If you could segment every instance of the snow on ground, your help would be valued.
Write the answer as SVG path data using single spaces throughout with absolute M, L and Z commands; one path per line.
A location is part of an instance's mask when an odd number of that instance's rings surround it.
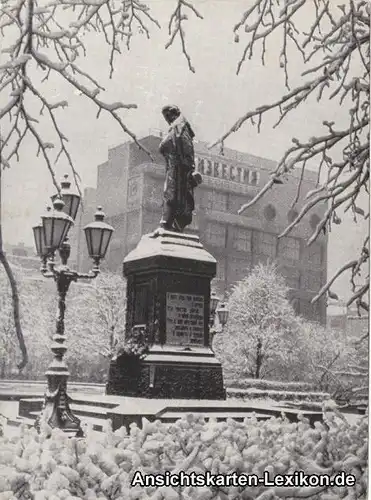
M 18 401 L 0 401 L 0 420 L 2 416 L 7 419 L 16 420 L 18 413 Z M 19 427 L 12 425 L 5 425 L 4 428 L 4 432 L 7 436 L 11 437 L 17 435 L 19 432 Z M 348 422 L 352 425 L 356 424 L 358 420 L 363 416 L 359 414 L 347 413 L 343 413 Z M 260 399 L 254 402 L 256 403 L 258 401 L 260 405 L 264 404 L 271 405 L 273 401 L 269 400 L 265 401 L 265 400 Z M 92 431 L 98 440 L 101 435 L 100 432 Z M 84 421 L 84 417 L 81 417 L 82 422 Z M 277 402 L 274 403 L 277 404 Z

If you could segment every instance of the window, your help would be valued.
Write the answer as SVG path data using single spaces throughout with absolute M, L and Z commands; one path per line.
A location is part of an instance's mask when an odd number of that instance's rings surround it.
M 232 228 L 233 242 L 233 249 L 244 252 L 251 253 L 252 238 L 252 234 L 251 230 L 243 228 L 234 227 Z
M 257 186 L 259 183 L 259 173 L 256 171 L 252 170 L 251 172 L 250 170 L 250 176 L 249 183 L 253 186 Z
M 217 265 L 216 274 L 215 278 L 212 281 L 212 285 L 213 289 L 217 292 L 218 295 L 224 295 L 225 286 L 226 272 L 226 267 L 225 258 L 221 256 L 222 257 L 216 257 L 217 261 Z
M 321 218 L 316 214 L 312 214 L 310 218 L 310 225 L 313 230 L 315 230 L 316 229 L 318 225 L 321 220 Z
M 164 186 L 162 182 L 149 178 L 146 180 L 144 192 L 144 201 L 149 201 L 150 203 L 158 205 L 160 207 L 162 203 L 163 194 L 163 190 Z
M 279 240 L 279 255 L 287 259 L 298 261 L 300 258 L 300 241 L 294 238 L 289 237 L 285 237 Z
M 295 210 L 290 210 L 287 215 L 288 222 L 291 224 L 297 217 L 298 216 L 298 212 Z
M 321 319 L 321 308 L 320 304 L 316 301 L 313 305 L 310 300 L 301 300 L 300 303 L 300 314 L 304 316 L 306 318 L 312 321 L 320 321 Z
M 128 181 L 127 205 L 127 209 L 129 212 L 136 209 L 140 206 L 143 193 L 143 179 L 139 175 L 135 177 L 131 177 Z
M 225 247 L 226 230 L 225 226 L 217 223 L 211 223 L 211 222 L 207 224 L 206 228 L 206 232 L 205 236 L 207 241 L 212 245 L 221 247 Z
M 276 215 L 276 210 L 275 208 L 271 203 L 264 208 L 264 216 L 266 220 L 271 221 L 275 219 Z
M 292 289 L 299 289 L 300 285 L 300 275 L 299 271 L 293 268 L 289 267 L 281 267 L 280 270 L 281 274 L 285 277 L 286 285 Z
M 268 257 L 275 258 L 276 256 L 276 236 L 269 233 L 261 232 L 255 232 L 255 238 L 254 253 L 263 255 Z
M 222 178 L 222 167 L 220 163 L 215 161 L 213 163 L 213 177 L 220 178 Z
M 228 194 L 224 192 L 207 190 L 204 194 L 203 203 L 203 207 L 212 210 L 223 211 L 227 211 L 228 199 Z
M 203 158 L 197 157 L 195 159 L 195 169 L 201 173 L 202 174 L 204 174 L 204 170 L 205 160 Z
M 140 238 L 140 227 L 139 212 L 133 212 L 129 214 L 128 213 L 127 226 L 127 239 L 128 243 L 136 243 Z
M 312 305 L 309 301 L 301 300 L 300 301 L 300 306 L 299 311 L 300 309 L 300 314 L 304 316 L 304 317 L 308 319 L 312 319 Z
M 321 274 L 320 272 L 315 272 L 311 271 L 306 274 L 303 275 L 302 285 L 302 289 L 303 288 L 310 291 L 318 291 L 321 287 L 321 283 L 322 279 Z
M 135 198 L 137 197 L 139 193 L 140 183 L 140 177 L 138 176 L 136 177 L 130 178 L 128 181 L 128 198 Z
M 313 304 L 309 301 L 305 300 L 300 300 L 300 314 L 304 316 L 305 318 L 310 320 L 313 321 L 320 321 L 320 306 L 317 302 Z
M 211 176 L 213 175 L 213 162 L 209 159 L 204 159 L 204 169 L 203 171 L 204 175 Z
M 305 249 L 307 250 L 306 254 L 307 254 L 308 263 L 320 266 L 322 263 L 322 247 L 319 243 L 315 242 Z
M 225 263 L 224 259 L 217 262 L 217 270 L 215 279 L 217 280 L 224 281 L 225 279 Z
M 154 211 L 145 211 L 143 217 L 143 234 L 146 234 L 152 232 L 159 227 L 160 222 L 161 218 L 161 214 Z
M 237 214 L 241 207 L 246 204 L 250 202 L 253 198 L 253 197 L 249 195 L 239 195 L 234 193 L 230 193 L 228 203 L 228 211 L 233 214 Z M 239 215 L 242 217 L 258 217 L 258 212 L 257 205 L 253 204 L 255 205 L 251 206 L 246 210 Z
M 248 168 L 242 167 L 241 170 L 241 178 L 240 176 L 241 182 L 243 182 L 245 184 L 250 184 L 250 171 Z
M 229 258 L 228 267 L 228 283 L 234 283 L 246 277 L 249 272 L 250 266 L 250 261 L 243 259 L 233 259 Z

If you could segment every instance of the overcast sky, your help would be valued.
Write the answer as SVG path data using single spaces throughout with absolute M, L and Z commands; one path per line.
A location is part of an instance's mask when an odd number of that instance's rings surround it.
M 284 82 L 277 57 L 282 39 L 276 37 L 267 48 L 266 66 L 262 67 L 259 56 L 245 63 L 239 76 L 235 75 L 237 64 L 244 47 L 243 35 L 238 43 L 234 42 L 233 26 L 238 22 L 249 2 L 245 0 L 198 0 L 194 2 L 205 19 L 199 20 L 190 12 L 186 35 L 187 46 L 196 74 L 189 71 L 178 40 L 167 50 L 163 49 L 168 39 L 167 25 L 170 14 L 175 5 L 174 0 L 150 0 L 153 14 L 160 22 L 163 30 L 151 25 L 151 40 L 134 32 L 130 51 L 125 50 L 116 60 L 114 77 L 109 81 L 108 52 L 101 35 L 88 36 L 89 56 L 81 62 L 82 68 L 101 81 L 107 90 L 99 96 L 103 100 L 137 104 L 137 109 L 125 111 L 122 115 L 127 126 L 139 136 L 147 135 L 151 128 L 166 128 L 161 115 L 162 106 L 169 103 L 177 104 L 191 122 L 198 140 L 213 141 L 223 134 L 243 112 L 278 98 L 284 90 Z M 69 139 L 69 148 L 76 167 L 82 178 L 83 187 L 96 185 L 96 165 L 105 161 L 109 147 L 125 142 L 128 138 L 113 120 L 104 115 L 97 121 L 95 107 L 55 77 L 42 87 L 51 101 L 65 99 L 69 102 L 69 108 L 57 112 L 61 127 Z M 4 172 L 4 242 L 33 244 L 31 227 L 36 223 L 48 200 L 48 195 L 54 190 L 43 160 L 36 157 L 36 148 L 33 140 L 27 140 L 22 150 L 20 162 Z M 332 120 L 338 124 L 345 123 L 349 112 L 335 103 L 316 103 L 310 101 L 304 107 L 296 111 L 277 129 L 271 127 L 277 114 L 268 119 L 260 134 L 248 124 L 226 142 L 227 146 L 271 159 L 278 160 L 290 144 L 292 137 L 304 138 L 318 135 L 323 119 Z M 355 251 L 366 227 L 356 226 L 345 219 L 345 223 L 331 234 L 329 252 L 329 274 Z M 289 62 L 294 84 L 300 82 L 301 61 L 292 51 Z M 311 14 L 311 2 L 308 2 L 298 21 L 304 25 Z M 51 141 L 50 126 L 41 121 L 40 132 Z M 62 162 L 56 167 L 58 179 L 67 170 L 66 164 Z M 346 282 L 333 289 L 346 296 Z

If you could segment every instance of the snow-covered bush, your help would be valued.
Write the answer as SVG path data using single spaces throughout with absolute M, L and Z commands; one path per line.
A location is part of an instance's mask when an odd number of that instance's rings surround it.
M 98 438 L 87 429 L 85 439 L 69 439 L 60 431 L 44 427 L 40 435 L 34 430 L 23 428 L 19 436 L 10 438 L 0 436 L 0 499 L 33 498 L 37 500 L 93 500 L 98 499 L 131 500 L 223 499 L 268 500 L 310 497 L 317 500 L 359 499 L 366 498 L 367 479 L 368 427 L 366 416 L 353 425 L 342 419 L 340 414 L 325 412 L 324 422 L 311 427 L 306 419 L 302 418 L 296 423 L 290 423 L 283 417 L 259 422 L 254 415 L 240 423 L 230 420 L 223 422 L 209 421 L 189 415 L 173 424 L 144 421 L 142 430 L 132 423 L 129 435 L 123 427 L 115 432 L 109 427 Z M 182 471 L 203 474 L 208 471 L 214 474 L 241 473 L 262 475 L 265 470 L 271 475 L 290 473 L 299 469 L 308 474 L 335 474 L 340 471 L 355 474 L 356 486 L 311 491 L 311 488 L 271 488 L 262 486 L 251 488 L 225 487 L 221 488 L 197 487 L 174 488 L 168 487 L 131 487 L 131 481 L 138 470 L 143 474 L 176 473 Z
M 245 378 L 235 376 L 237 377 L 225 377 L 224 379 L 227 386 L 230 387 L 245 389 L 250 389 L 250 388 L 262 390 L 291 391 L 314 391 L 316 387 L 312 384 L 304 382 L 292 382 L 271 380 L 263 379 Z
M 292 365 L 294 360 L 290 359 L 290 353 L 295 342 L 298 325 L 298 321 L 293 308 L 289 300 L 289 288 L 286 284 L 285 279 L 279 272 L 275 264 L 264 264 L 260 263 L 252 269 L 246 277 L 234 285 L 228 299 L 230 314 L 226 328 L 214 338 L 213 347 L 217 356 L 222 362 L 224 370 L 227 375 L 236 377 L 241 376 L 258 379 L 263 378 L 272 378 L 276 379 L 283 375 L 288 364 Z M 290 380 L 285 377 L 283 380 Z

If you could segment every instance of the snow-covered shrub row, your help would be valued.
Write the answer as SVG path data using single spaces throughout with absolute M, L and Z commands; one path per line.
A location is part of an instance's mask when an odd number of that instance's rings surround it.
M 263 379 L 245 378 L 241 378 L 241 376 L 231 376 L 229 377 L 225 377 L 225 382 L 228 387 L 249 389 L 250 388 L 254 388 L 264 390 L 291 391 L 290 392 L 296 391 L 300 392 L 307 391 L 315 392 L 315 384 L 308 383 L 304 382 L 291 382 L 271 380 Z
M 317 402 L 322 402 L 329 399 L 330 397 L 329 393 L 319 392 L 301 392 L 295 391 L 295 392 L 276 390 L 264 390 L 253 388 L 249 389 L 231 388 L 227 388 L 227 396 L 230 397 L 249 400 L 253 399 L 271 399 L 277 401 L 294 401 Z
M 270 500 L 309 497 L 313 500 L 365 499 L 367 484 L 367 417 L 363 417 L 352 426 L 337 413 L 326 412 L 323 423 L 317 423 L 313 429 L 303 416 L 294 424 L 282 417 L 259 422 L 254 415 L 240 423 L 230 420 L 226 422 L 209 421 L 190 415 L 172 424 L 144 421 L 142 430 L 132 423 L 129 435 L 123 427 L 115 432 L 109 427 L 98 437 L 87 428 L 85 439 L 69 439 L 60 431 L 51 429 L 44 425 L 39 436 L 34 429 L 22 429 L 19 436 L 10 438 L 0 436 L 0 500 L 33 498 L 37 500 L 104 500 L 171 500 L 186 499 L 209 500 L 213 499 Z M 241 473 L 262 475 L 266 469 L 270 475 L 290 473 L 301 469 L 307 474 L 335 474 L 342 470 L 355 475 L 356 485 L 348 488 L 329 488 L 323 491 L 313 490 L 309 487 L 291 489 L 259 487 L 239 489 L 231 486 L 220 489 L 205 487 L 176 489 L 169 487 L 151 488 L 131 487 L 131 480 L 137 470 L 147 474 L 169 471 L 174 474 L 182 470 L 202 474 L 209 470 L 214 474 Z

